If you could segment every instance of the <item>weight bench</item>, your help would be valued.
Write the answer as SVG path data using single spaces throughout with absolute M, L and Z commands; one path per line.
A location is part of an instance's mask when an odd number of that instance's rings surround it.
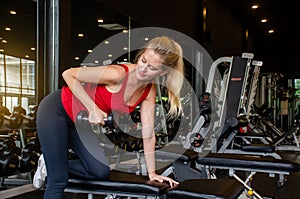
M 111 196 L 111 199 L 115 198 L 116 196 L 135 197 L 141 197 L 145 198 L 149 197 L 160 198 L 165 198 L 166 189 L 170 188 L 169 183 L 161 183 L 154 181 L 150 181 L 147 176 L 137 175 L 133 173 L 127 173 L 115 170 L 110 172 L 110 178 L 107 180 L 99 180 L 83 179 L 79 177 L 75 176 L 70 177 L 67 187 L 65 188 L 65 192 L 76 193 L 87 193 L 89 199 L 92 199 L 94 194 L 108 195 Z
M 206 154 L 196 153 L 192 150 L 187 150 L 182 153 L 178 153 L 178 149 L 179 147 L 171 145 L 164 150 L 157 151 L 158 156 L 172 157 L 177 159 L 162 175 L 168 175 L 173 174 L 178 181 L 182 180 L 179 186 L 183 186 L 183 190 L 188 187 L 192 190 L 191 186 L 184 186 L 188 182 L 189 178 L 193 180 L 197 178 L 208 179 L 213 178 L 213 170 L 218 169 L 229 170 L 229 176 L 233 178 L 247 189 L 250 193 L 255 195 L 258 198 L 263 198 L 250 187 L 250 182 L 256 173 L 267 173 L 271 177 L 278 175 L 277 187 L 282 187 L 286 181 L 286 176 L 293 172 L 300 172 L 300 164 L 290 161 L 282 159 L 277 159 L 270 157 L 265 157 L 241 154 L 235 154 L 213 153 Z M 236 171 L 241 171 L 245 172 L 246 176 L 245 180 L 238 176 Z M 174 192 L 176 192 L 175 188 Z
M 67 187 L 65 188 L 65 192 L 76 193 L 84 193 L 88 194 L 88 198 L 92 199 L 94 194 L 108 195 L 106 199 L 113 199 L 120 196 L 124 196 L 129 198 L 133 197 L 144 198 L 168 199 L 175 198 L 186 198 L 209 199 L 213 198 L 220 199 L 236 199 L 240 196 L 244 189 L 243 185 L 242 185 L 235 180 L 229 179 L 195 179 L 183 181 L 177 186 L 171 189 L 168 183 L 162 183 L 154 181 L 149 181 L 147 176 L 138 175 L 131 173 L 127 173 L 114 170 L 111 172 L 109 180 L 96 180 L 73 178 L 75 177 L 70 178 Z
M 181 199 L 185 198 L 194 199 L 235 199 L 239 198 L 244 190 L 244 186 L 240 183 L 235 180 L 229 179 L 189 179 L 191 180 L 186 180 L 182 182 L 175 188 L 167 191 L 166 195 L 168 199 Z
M 277 182 L 277 187 L 282 187 L 286 180 L 285 175 L 289 175 L 292 172 L 300 172 L 300 164 L 293 162 L 287 160 L 253 156 L 238 154 L 227 154 L 211 153 L 203 158 L 199 158 L 197 161 L 198 164 L 205 166 L 210 170 L 215 168 L 220 169 L 229 169 L 229 176 L 233 177 L 242 184 L 249 190 L 258 198 L 263 198 L 248 185 L 254 175 L 258 172 L 264 173 L 268 173 L 270 177 L 274 177 L 276 173 L 280 176 Z M 236 171 L 247 171 L 250 173 L 244 181 L 236 173 Z

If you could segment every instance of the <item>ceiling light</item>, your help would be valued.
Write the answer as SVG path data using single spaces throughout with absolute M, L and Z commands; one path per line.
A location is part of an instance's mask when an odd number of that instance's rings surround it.
M 112 57 L 112 54 L 108 54 L 108 57 Z
M 92 53 L 93 51 L 92 50 L 88 50 L 88 53 Z
M 80 33 L 79 32 L 78 37 L 84 37 L 84 34 Z
M 16 13 L 16 11 L 11 10 L 10 13 L 11 14 L 15 15 Z
M 2 43 L 7 43 L 7 40 L 2 40 Z
M 128 48 L 126 47 L 124 47 L 123 50 L 128 50 Z
M 143 39 L 146 41 L 148 41 L 150 39 L 146 37 L 146 38 Z
M 31 47 L 30 50 L 33 51 L 36 49 L 33 47 Z
M 7 31 L 11 31 L 11 28 L 7 27 L 4 29 Z
M 29 55 L 25 55 L 25 58 L 29 58 Z
M 79 60 L 79 57 L 76 57 L 73 59 L 78 60 Z
M 104 22 L 103 19 L 99 19 L 97 20 L 99 23 L 103 23 Z
M 263 23 L 267 22 L 267 19 L 265 18 L 260 21 Z
M 4 49 L 0 49 L 0 52 L 4 52 Z
M 105 40 L 107 41 L 104 41 L 105 44 L 109 44 L 109 41 Z
M 253 4 L 251 8 L 253 9 L 257 9 L 259 7 L 256 3 L 254 6 Z
M 100 62 L 97 60 L 95 60 L 94 63 L 98 64 Z
M 274 29 L 271 29 L 267 32 L 270 33 L 274 33 Z
M 123 30 L 123 33 L 128 33 L 128 30 Z

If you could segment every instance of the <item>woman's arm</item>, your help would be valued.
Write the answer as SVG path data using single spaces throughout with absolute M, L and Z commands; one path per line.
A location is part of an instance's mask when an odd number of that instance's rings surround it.
M 142 102 L 140 110 L 141 112 L 142 133 L 145 158 L 147 166 L 148 175 L 151 180 L 156 174 L 155 169 L 155 154 L 154 156 L 156 139 L 154 129 L 154 121 L 155 101 L 156 92 L 155 90 L 155 86 L 152 86 L 152 87 L 146 99 Z
M 62 73 L 62 77 L 63 77 L 66 83 L 73 93 L 87 109 L 89 113 L 89 121 L 92 123 L 100 123 L 104 125 L 103 118 L 108 116 L 106 114 L 98 108 L 93 100 L 89 96 L 83 88 L 82 83 L 93 83 L 98 84 L 113 85 L 118 83 L 122 78 L 125 74 L 125 70 L 121 67 L 117 65 L 112 65 L 110 66 L 89 67 L 85 67 L 71 68 L 66 70 Z
M 150 180 L 156 180 L 160 182 L 167 181 L 169 182 L 171 186 L 172 186 L 179 183 L 170 178 L 165 176 L 158 175 L 156 174 L 155 161 L 155 149 L 156 139 L 154 129 L 154 113 L 155 109 L 156 89 L 154 85 L 153 85 L 149 94 L 147 98 L 142 102 L 140 111 L 141 111 L 142 133 L 143 141 L 144 153 L 147 167 L 148 175 Z

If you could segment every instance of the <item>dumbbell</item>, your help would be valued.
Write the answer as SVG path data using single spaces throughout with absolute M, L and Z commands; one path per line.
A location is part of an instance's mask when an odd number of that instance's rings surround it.
M 39 157 L 38 153 L 40 150 L 39 146 L 38 146 L 34 143 L 33 142 L 29 142 L 22 150 L 22 152 L 19 167 L 19 171 L 23 173 L 32 171 L 33 170 L 37 167 Z
M 0 113 L 4 114 L 5 115 L 10 115 L 11 114 L 8 108 L 4 106 L 0 106 Z
M 100 124 L 91 124 L 89 121 L 88 117 L 88 113 L 86 111 L 82 110 L 77 114 L 76 119 L 76 124 L 84 128 L 91 127 L 94 133 L 99 134 L 101 132 L 100 128 L 101 128 Z M 114 129 L 115 127 L 113 118 L 113 114 L 111 113 L 109 114 L 108 114 L 107 118 L 103 118 L 103 120 L 105 124 L 104 126 L 110 128 L 110 129 Z
M 28 121 L 26 124 L 26 126 L 33 128 L 36 127 L 36 114 L 37 108 L 33 108 L 28 115 L 27 113 L 26 115 L 26 111 L 23 107 L 19 106 L 15 106 L 13 110 L 13 114 L 18 114 L 22 116 L 22 117 Z
M 5 142 L 2 143 L 5 145 L 0 144 L 0 175 L 1 177 L 8 176 L 15 174 L 18 169 L 19 163 L 19 156 L 12 151 L 15 151 L 11 149 L 12 143 L 9 141 Z M 18 151 L 17 149 L 16 151 Z
M 2 147 L 5 152 L 11 154 L 16 154 L 14 155 L 20 156 L 21 154 L 21 150 L 18 146 L 17 148 L 15 141 L 11 138 L 7 138 L 9 139 L 5 139 L 2 143 Z
M 9 116 L 4 115 L 4 119 L 8 120 L 8 124 L 6 124 L 7 127 L 11 129 L 17 129 L 21 127 L 19 126 L 21 126 L 23 122 L 23 117 L 19 114 L 14 114 L 16 113 L 12 114 Z
M 12 129 L 16 129 L 20 127 L 22 125 L 23 121 L 23 117 L 19 114 L 16 113 L 12 114 L 9 112 L 7 108 L 2 106 L 1 108 L 0 106 L 0 127 L 2 126 L 5 120 L 6 120 L 9 122 L 5 125 L 9 128 Z

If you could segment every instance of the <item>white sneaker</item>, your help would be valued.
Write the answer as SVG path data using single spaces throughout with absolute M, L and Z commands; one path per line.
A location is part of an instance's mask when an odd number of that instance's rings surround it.
M 33 186 L 38 189 L 39 189 L 44 186 L 46 175 L 47 177 L 46 167 L 44 159 L 43 154 L 41 154 L 38 161 L 38 166 L 36 171 L 34 175 L 33 182 Z

